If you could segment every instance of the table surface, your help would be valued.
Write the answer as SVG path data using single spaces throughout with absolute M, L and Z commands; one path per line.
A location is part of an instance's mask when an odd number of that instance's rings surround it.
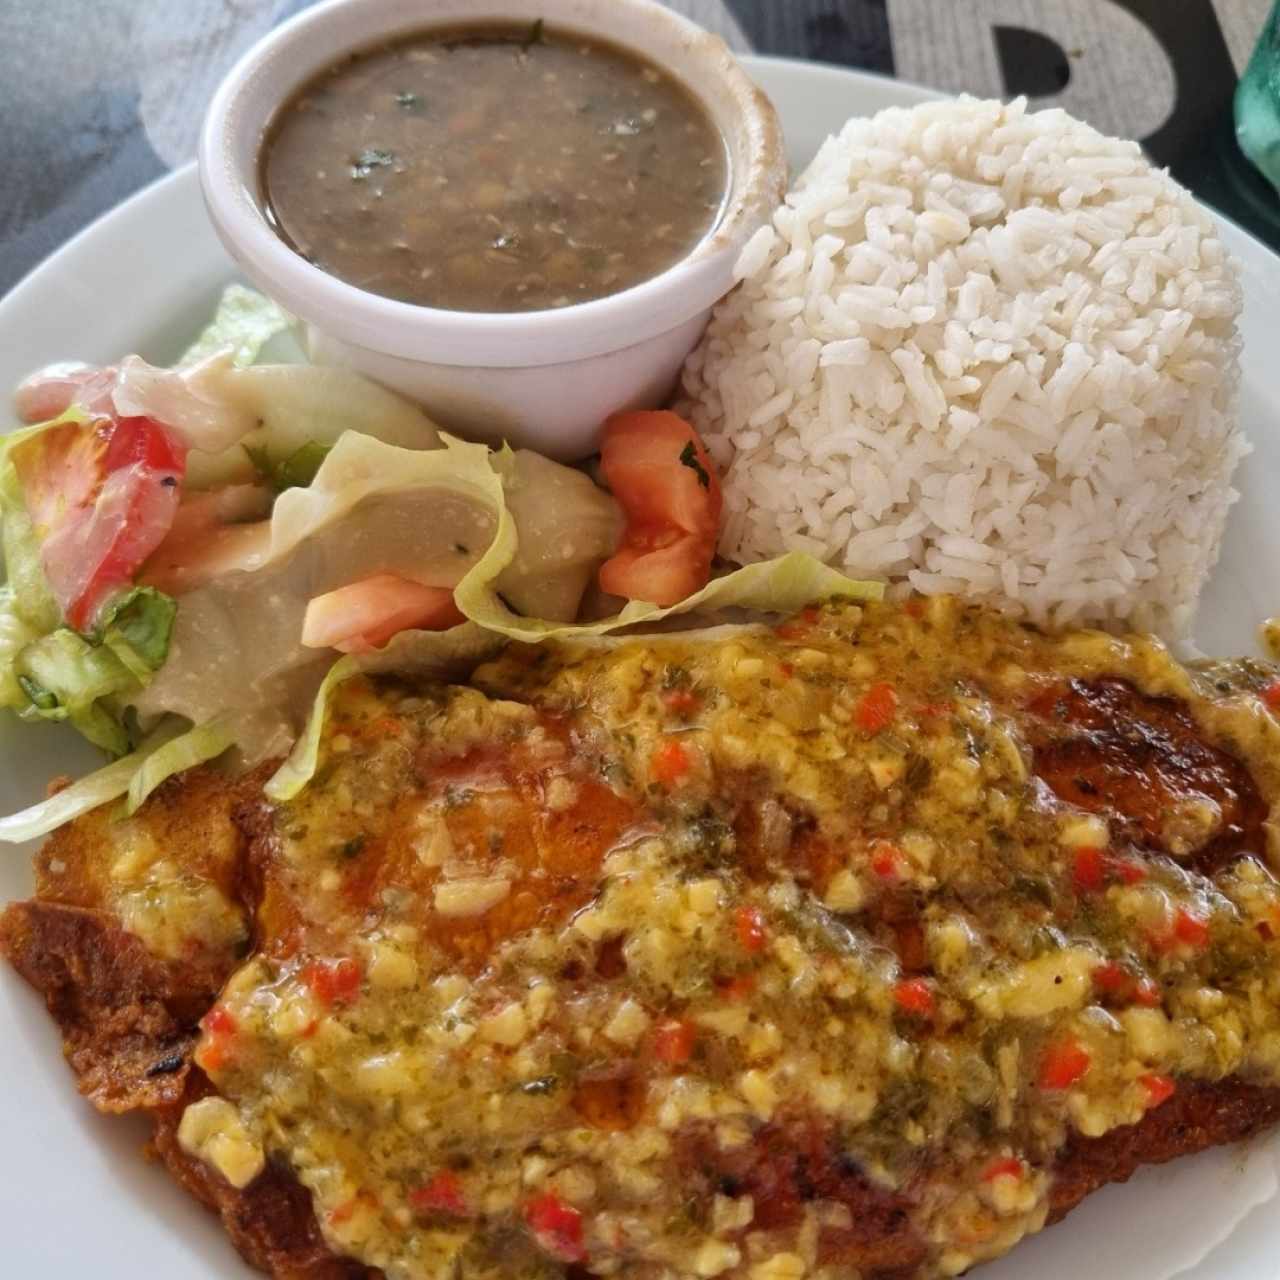
M 670 0 L 673 6 L 723 35 L 734 48 L 856 67 L 947 90 L 989 96 L 1029 95 L 1037 105 L 1060 104 L 1107 132 L 1140 139 L 1153 157 L 1205 199 L 1280 249 L 1280 198 L 1241 160 L 1231 127 L 1231 98 L 1272 0 Z M 262 34 L 312 0 L 0 0 L 0 117 L 6 126 L 6 175 L 0 203 L 0 294 L 75 233 L 135 190 L 192 158 L 201 114 L 216 84 L 233 61 Z

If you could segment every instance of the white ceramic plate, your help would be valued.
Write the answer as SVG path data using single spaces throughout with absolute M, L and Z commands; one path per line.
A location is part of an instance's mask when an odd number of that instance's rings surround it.
M 217 1223 L 139 1155 L 146 1127 L 138 1121 L 100 1118 L 79 1098 L 59 1057 L 58 1037 L 39 1002 L 7 968 L 0 965 L 0 1274 L 55 1280 L 131 1280 L 143 1276 L 248 1278 Z M 233 269 L 205 218 L 195 173 L 190 167 L 153 185 L 84 231 L 0 302 L 0 394 L 41 363 L 69 357 L 104 363 L 134 350 L 160 364 L 175 358 L 205 318 Z M 988 1280 L 1158 1280 L 1180 1273 L 1196 1280 L 1272 1280 L 1280 1250 L 1276 1195 L 1279 1140 L 1181 1161 L 1096 1195 L 1069 1220 L 980 1274 Z M 1245 287 L 1243 425 L 1255 447 L 1219 566 L 1202 607 L 1197 638 L 1206 651 L 1224 655 L 1254 651 L 1255 625 L 1280 610 L 1280 364 L 1275 355 L 1275 335 L 1280 332 L 1280 260 L 1239 229 L 1226 226 L 1226 241 L 1241 263 Z M 873 76 L 777 59 L 748 59 L 749 68 L 780 109 L 794 166 L 805 164 L 825 136 L 850 117 L 931 97 L 925 90 Z M 92 768 L 93 755 L 73 734 L 18 726 L 6 715 L 0 724 L 0 811 L 9 812 L 35 799 L 49 776 Z M 0 902 L 30 893 L 29 859 L 0 847 Z

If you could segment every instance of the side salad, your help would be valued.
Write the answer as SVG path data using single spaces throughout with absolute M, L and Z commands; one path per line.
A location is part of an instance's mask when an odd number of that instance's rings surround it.
M 288 338 L 292 318 L 260 294 L 232 285 L 212 322 L 175 368 L 158 368 L 133 355 L 110 367 L 55 365 L 28 378 L 14 396 L 23 425 L 0 440 L 0 527 L 7 581 L 0 588 L 0 705 L 27 721 L 65 721 L 115 761 L 0 825 L 0 841 L 26 841 L 122 794 L 130 811 L 170 775 L 233 750 L 242 766 L 293 752 L 268 789 L 291 795 L 310 777 L 327 691 L 355 670 L 410 668 L 438 672 L 484 657 L 505 642 L 608 631 L 700 608 L 792 609 L 828 595 L 876 596 L 878 585 L 853 582 L 806 556 L 794 555 L 710 580 L 721 515 L 720 481 L 695 431 L 674 414 L 659 411 L 622 414 L 605 424 L 599 470 L 604 483 L 534 453 L 465 443 L 440 431 L 420 408 L 350 371 L 302 363 Z

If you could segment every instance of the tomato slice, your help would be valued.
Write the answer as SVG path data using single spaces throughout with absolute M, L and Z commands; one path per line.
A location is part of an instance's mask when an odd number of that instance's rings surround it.
M 120 589 L 130 584 L 139 568 L 166 536 L 177 512 L 186 464 L 186 448 L 161 424 L 147 417 L 104 417 L 85 424 L 70 423 L 44 431 L 16 447 L 11 455 L 41 547 L 42 568 L 68 624 L 82 631 L 91 630 L 102 605 Z
M 231 485 L 206 493 L 186 496 L 177 510 L 170 531 L 142 569 L 138 581 L 176 597 L 234 571 L 252 571 L 262 565 L 270 549 L 271 524 L 267 517 L 273 504 L 270 491 L 259 485 Z
M 619 551 L 600 568 L 599 583 L 605 592 L 665 606 L 677 603 L 707 584 L 718 535 L 723 501 L 720 483 L 710 458 L 695 430 L 676 414 L 666 411 L 642 411 L 615 415 L 606 422 L 600 453 L 603 475 L 626 516 L 627 525 Z
M 367 652 L 381 647 L 402 630 L 445 630 L 466 620 L 454 603 L 452 589 L 427 586 L 393 574 L 378 574 L 329 592 L 310 601 L 304 618 L 302 644 L 314 648 L 334 648 L 347 653 Z
M 685 599 L 707 584 L 713 547 L 708 551 L 702 539 L 692 535 L 681 536 L 663 547 L 646 547 L 640 537 L 628 534 L 627 541 L 636 545 L 625 545 L 599 569 L 599 583 L 602 590 L 612 595 L 644 601 L 665 607 Z

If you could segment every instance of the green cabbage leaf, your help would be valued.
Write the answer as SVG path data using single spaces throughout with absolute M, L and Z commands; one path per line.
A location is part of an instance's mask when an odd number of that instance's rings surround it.
M 178 367 L 187 367 L 199 364 L 222 351 L 231 350 L 233 365 L 245 368 L 255 363 L 265 347 L 281 334 L 289 333 L 297 327 L 297 320 L 274 301 L 257 291 L 240 284 L 232 284 L 223 291 L 214 317 L 178 361 Z
M 137 750 L 81 779 L 42 802 L 0 820 L 0 843 L 21 843 L 41 837 L 97 807 L 129 795 L 128 813 L 133 811 L 165 778 L 223 754 L 234 734 L 226 725 L 207 725 L 183 730 L 179 721 L 171 719 L 157 728 Z
M 234 746 L 238 735 L 233 716 L 221 716 L 206 724 L 195 727 L 163 742 L 143 758 L 129 780 L 126 809 L 129 814 L 134 813 L 154 790 L 169 777 L 216 758 Z

